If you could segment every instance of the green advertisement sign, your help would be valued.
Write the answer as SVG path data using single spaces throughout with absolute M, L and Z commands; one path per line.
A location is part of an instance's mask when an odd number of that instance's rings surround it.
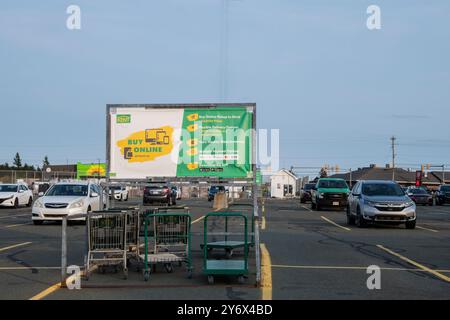
M 77 163 L 77 179 L 79 179 L 83 177 L 105 177 L 106 175 L 106 167 L 105 163 L 95 164 L 87 164 Z
M 186 109 L 184 112 L 182 129 L 184 133 L 181 138 L 182 145 L 180 149 L 179 160 L 181 160 L 177 167 L 177 177 L 205 176 L 214 176 L 226 178 L 252 177 L 251 156 L 252 134 L 252 114 L 245 107 L 227 108 L 219 108 L 212 109 Z

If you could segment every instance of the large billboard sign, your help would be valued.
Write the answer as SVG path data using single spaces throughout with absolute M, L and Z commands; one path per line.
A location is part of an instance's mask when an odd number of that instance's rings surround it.
M 158 177 L 178 178 L 193 177 L 248 178 L 253 178 L 252 155 L 255 104 L 229 105 L 108 105 L 107 112 L 108 140 L 107 157 L 109 164 L 109 179 L 131 180 Z

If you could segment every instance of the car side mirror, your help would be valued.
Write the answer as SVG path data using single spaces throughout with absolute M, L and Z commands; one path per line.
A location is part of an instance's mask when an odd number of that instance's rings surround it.
M 38 195 L 40 197 L 44 196 L 44 192 L 39 192 Z
M 100 195 L 98 193 L 94 192 L 92 192 L 91 195 L 91 197 L 95 198 L 93 197 L 97 197 Z

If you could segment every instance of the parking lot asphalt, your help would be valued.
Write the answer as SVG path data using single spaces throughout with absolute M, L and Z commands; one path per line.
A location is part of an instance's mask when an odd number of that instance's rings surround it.
M 431 299 L 450 299 L 450 206 L 418 207 L 418 228 L 408 231 L 404 227 L 374 226 L 363 229 L 346 225 L 345 213 L 341 211 L 311 211 L 309 204 L 301 204 L 296 200 L 280 200 L 266 199 L 261 206 L 261 254 L 263 279 L 261 288 L 255 287 L 255 256 L 253 248 L 250 255 L 250 275 L 244 284 L 240 284 L 233 278 L 217 278 L 214 285 L 208 285 L 206 277 L 202 273 L 202 252 L 199 245 L 203 240 L 203 216 L 212 210 L 212 203 L 204 200 L 181 200 L 180 204 L 189 206 L 192 217 L 194 275 L 192 279 L 187 278 L 184 268 L 175 267 L 174 273 L 167 273 L 161 268 L 157 269 L 148 282 L 143 281 L 142 274 L 131 267 L 128 280 L 123 280 L 120 273 L 108 272 L 104 274 L 94 272 L 88 282 L 83 280 L 81 290 L 71 290 L 55 286 L 60 281 L 61 241 L 61 224 L 53 223 L 37 226 L 31 225 L 31 208 L 0 209 L 0 299 L 200 299 Z M 85 227 L 82 223 L 68 226 L 68 264 L 83 265 L 85 250 Z M 369 290 L 365 284 L 369 276 L 365 269 L 373 264 L 381 268 L 381 290 Z M 131 201 L 117 205 L 130 205 L 138 201 Z

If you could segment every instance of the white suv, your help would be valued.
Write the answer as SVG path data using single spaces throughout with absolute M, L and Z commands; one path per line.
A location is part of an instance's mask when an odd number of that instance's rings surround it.
M 128 201 L 128 192 L 127 188 L 122 186 L 118 186 L 114 185 L 115 186 L 111 186 L 110 189 L 109 194 L 111 199 L 111 195 L 113 194 L 115 200 L 122 201 Z
M 45 195 L 35 201 L 32 211 L 32 217 L 33 223 L 37 225 L 41 224 L 45 221 L 61 220 L 63 216 L 79 214 L 86 214 L 87 212 L 96 211 L 104 208 L 105 200 L 104 193 L 102 202 L 100 197 L 102 190 L 100 186 L 96 184 L 88 182 L 61 182 L 52 186 L 45 194 Z M 81 217 L 73 220 L 85 220 L 85 217 Z M 100 204 L 103 202 L 103 206 Z
M 28 189 L 28 187 L 24 184 L 18 183 L 20 184 L 0 184 L 0 206 L 7 206 L 16 208 L 21 205 L 31 206 L 33 201 L 33 196 L 32 191 Z

